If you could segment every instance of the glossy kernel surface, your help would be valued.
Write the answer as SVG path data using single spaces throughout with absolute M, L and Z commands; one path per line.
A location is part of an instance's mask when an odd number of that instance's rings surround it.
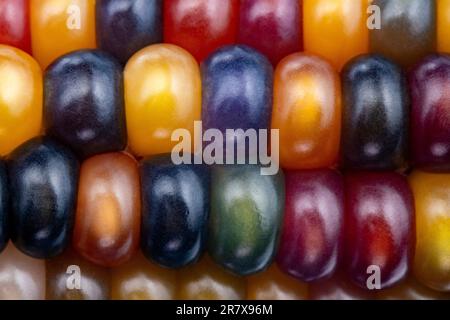
M 138 51 L 128 62 L 124 70 L 125 90 L 126 114 L 129 144 L 133 152 L 141 156 L 146 156 L 170 152 L 178 142 L 170 140 L 174 129 L 187 129 L 193 138 L 194 121 L 201 119 L 201 84 L 199 68 L 194 58 L 185 50 L 177 46 L 169 44 L 155 44 Z
M 175 299 L 177 286 L 176 271 L 161 267 L 149 261 L 143 256 L 141 252 L 137 252 L 132 259 L 120 266 L 112 269 L 112 294 L 111 298 L 114 300 L 171 300 Z
M 280 140 L 280 162 L 282 167 L 288 169 L 313 169 L 334 166 L 338 159 L 340 141 L 341 119 L 341 90 L 339 76 L 327 62 L 316 56 L 302 53 L 294 53 L 281 61 L 275 70 L 274 83 L 274 97 L 272 121 L 272 129 L 279 129 Z
M 31 53 L 31 43 L 29 19 L 29 0 L 0 0 L 0 44 L 6 44 L 20 49 L 28 53 Z
M 414 268 L 414 273 L 419 282 L 435 290 L 450 292 L 450 267 L 449 263 L 450 259 L 450 174 L 439 174 L 427 173 L 416 171 L 410 177 L 410 182 L 414 195 L 416 211 L 416 221 L 417 237 Z
M 45 300 L 45 261 L 32 258 L 22 253 L 10 242 L 0 256 L 0 300 Z
M 346 65 L 342 73 L 343 97 L 342 156 L 343 165 L 349 169 L 384 170 L 393 170 L 405 167 L 409 140 L 409 112 L 410 106 L 406 80 L 401 69 L 389 60 L 377 55 L 364 55 L 354 59 Z
M 224 135 L 224 147 L 228 142 L 226 129 L 256 129 L 267 129 L 270 125 L 270 120 L 272 108 L 272 98 L 273 70 L 268 60 L 262 55 L 248 46 L 228 46 L 220 49 L 208 57 L 202 65 L 202 77 L 203 93 L 202 118 L 204 130 L 217 129 Z M 232 138 L 236 146 L 245 141 L 245 136 L 237 134 Z
M 403 281 L 399 284 L 391 288 L 383 290 L 377 292 L 377 299 L 382 300 L 445 300 L 450 300 L 450 293 L 440 292 L 429 288 L 422 284 L 412 275 L 410 275 Z
M 399 174 L 389 172 L 375 173 L 361 172 L 346 175 L 345 180 L 346 195 L 345 201 L 346 205 L 345 236 L 345 268 L 351 280 L 362 288 L 369 289 L 368 283 L 373 284 L 369 278 L 374 272 L 379 272 L 379 284 L 382 289 L 395 285 L 405 278 L 411 268 L 413 259 L 415 238 L 414 203 L 412 193 L 405 177 Z
M 8 171 L 10 184 L 11 204 L 11 238 L 14 243 L 22 252 L 36 258 L 51 258 L 61 253 L 70 243 L 74 218 L 78 180 L 79 164 L 75 156 L 69 149 L 49 138 L 37 137 L 23 144 L 12 153 L 8 159 Z
M 6 246 L 8 242 L 10 233 L 9 229 L 10 219 L 9 214 L 10 216 L 9 189 L 8 176 L 6 164 L 2 161 L 0 161 L 0 254 Z
M 283 216 L 284 204 L 284 178 L 281 170 L 277 175 L 269 176 L 261 175 L 259 166 L 245 165 L 237 165 L 233 166 L 222 166 L 214 168 L 212 172 L 211 206 L 210 225 L 208 232 L 208 252 L 217 263 L 227 269 L 239 275 L 249 275 L 263 270 L 270 265 L 276 253 Z
M 304 300 L 308 299 L 308 286 L 304 283 L 293 278 L 285 274 L 273 263 L 267 270 L 247 278 L 247 300 Z
M 189 3 L 184 0 L 172 0 L 170 1 L 164 1 L 164 42 L 177 45 L 187 50 L 200 62 L 206 58 L 211 53 L 222 46 L 234 44 L 236 41 L 238 27 L 239 5 L 239 0 L 190 0 Z
M 130 259 L 136 251 L 139 245 L 140 235 L 140 226 L 141 206 L 139 173 L 137 163 L 130 155 L 123 153 L 108 153 L 95 156 L 84 161 L 81 167 L 77 206 L 73 240 L 73 246 L 81 255 L 90 261 L 100 265 L 110 267 L 119 265 Z
M 126 130 L 125 125 L 122 69 L 118 62 L 110 55 L 98 50 L 81 50 L 64 55 L 51 64 L 45 73 L 45 86 L 44 101 L 46 126 L 48 134 L 52 135 L 74 150 L 81 157 L 88 157 L 96 154 L 114 151 L 120 151 L 126 147 Z
M 406 68 L 410 67 L 421 60 L 422 58 L 436 50 L 436 26 L 437 20 L 436 5 L 436 1 L 424 0 L 373 0 L 371 4 L 379 7 L 381 26 L 370 30 L 369 34 L 370 52 L 377 53 L 386 56 L 402 66 Z
M 91 49 L 96 47 L 95 26 L 95 4 L 96 0 L 30 0 L 30 22 L 32 46 L 33 55 L 44 70 L 56 58 L 72 51 L 83 49 Z
M 410 78 L 410 90 L 412 99 L 411 114 L 411 144 L 413 165 L 417 168 L 439 172 L 440 171 L 446 172 L 450 171 L 450 91 L 450 56 L 444 55 L 433 55 L 426 58 L 411 71 Z
M 305 51 L 321 56 L 330 61 L 335 69 L 339 71 L 350 59 L 360 54 L 368 53 L 369 35 L 367 25 L 367 8 L 370 0 L 303 0 L 303 19 L 304 47 Z
M 162 42 L 162 0 L 101 0 L 96 2 L 96 38 L 98 47 L 112 54 L 123 64 L 136 52 L 150 44 Z
M 210 257 L 206 255 L 197 263 L 184 268 L 178 271 L 177 282 L 178 280 L 177 299 L 186 300 L 242 300 L 246 298 L 246 282 L 245 278 L 234 275 L 226 271 L 212 261 Z
M 163 266 L 171 268 L 178 268 L 196 262 L 205 249 L 210 203 L 210 178 L 209 169 L 204 165 L 173 164 L 170 154 L 147 159 L 141 163 L 142 201 L 142 228 L 141 247 L 145 256 Z
M 285 174 L 286 188 L 286 199 L 283 229 L 277 256 L 277 262 L 281 270 L 303 281 L 316 281 L 320 279 L 329 277 L 335 272 L 342 255 L 342 248 L 344 213 L 344 199 L 343 180 L 340 174 L 332 170 L 322 169 L 323 170 L 299 171 L 286 170 Z
M 296 0 L 240 0 L 238 42 L 253 47 L 266 56 L 271 62 L 275 66 L 281 59 L 290 54 L 301 50 L 302 46 L 302 25 L 301 21 L 302 17 L 301 6 L 302 1 Z
M 36 61 L 30 56 L 21 50 L 5 45 L 0 45 L 0 82 L 0 155 L 4 156 L 8 154 L 24 142 L 40 133 L 42 124 L 42 102 L 43 90 L 42 73 L 40 68 Z
M 450 39 L 448 36 L 448 29 L 450 25 L 450 0 L 436 0 L 437 8 L 437 52 L 450 53 Z
M 310 299 L 315 300 L 372 300 L 376 298 L 375 293 L 361 288 L 353 283 L 343 272 L 337 272 L 333 277 L 316 282 L 310 284 L 309 288 L 310 294 Z

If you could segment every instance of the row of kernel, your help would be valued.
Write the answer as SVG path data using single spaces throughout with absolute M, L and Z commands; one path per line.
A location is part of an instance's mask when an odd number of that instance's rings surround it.
M 170 44 L 158 44 L 146 47 L 134 55 L 127 64 L 123 75 L 121 67 L 113 58 L 99 50 L 84 50 L 71 53 L 56 60 L 45 72 L 43 89 L 42 76 L 37 63 L 25 53 L 12 47 L 0 45 L 0 75 L 4 80 L 0 85 L 1 103 L 3 115 L 0 134 L 0 154 L 5 156 L 22 143 L 41 132 L 42 113 L 47 134 L 55 137 L 72 149 L 82 158 L 99 153 L 124 150 L 128 143 L 131 151 L 140 156 L 171 152 L 181 142 L 172 136 L 177 129 L 186 129 L 194 142 L 196 120 L 203 120 L 203 129 L 218 129 L 225 135 L 226 129 L 280 129 L 280 160 L 282 168 L 297 169 L 309 169 L 335 166 L 339 164 L 350 169 L 386 170 L 403 169 L 410 164 L 417 168 L 446 172 L 450 167 L 450 133 L 447 92 L 450 87 L 450 57 L 443 55 L 430 55 L 411 70 L 408 81 L 400 68 L 389 60 L 377 55 L 365 55 L 354 58 L 345 67 L 340 77 L 327 62 L 315 56 L 302 53 L 294 53 L 282 60 L 273 73 L 271 65 L 260 53 L 244 46 L 230 46 L 217 50 L 205 60 L 200 71 L 197 63 L 185 50 Z
M 38 138 L 29 141 L 15 151 L 1 171 L 0 249 L 5 246 L 10 235 L 16 247 L 32 257 L 48 259 L 60 255 L 71 242 L 75 250 L 92 263 L 108 267 L 116 267 L 128 261 L 140 246 L 146 257 L 164 267 L 179 268 L 196 262 L 206 248 L 215 262 L 231 272 L 240 275 L 250 275 L 263 271 L 275 260 L 284 272 L 305 282 L 315 282 L 332 276 L 341 266 L 359 287 L 369 289 L 371 284 L 382 290 L 400 283 L 410 272 L 414 263 L 414 275 L 426 286 L 439 291 L 450 291 L 450 281 L 447 260 L 449 253 L 449 211 L 450 175 L 415 171 L 408 180 L 401 174 L 389 172 L 369 172 L 347 173 L 344 178 L 334 170 L 288 171 L 272 176 L 261 176 L 258 166 L 223 166 L 212 168 L 211 183 L 206 166 L 173 164 L 169 156 L 158 156 L 141 161 L 140 171 L 136 161 L 123 152 L 97 155 L 84 161 L 78 179 L 78 163 L 74 155 L 65 147 L 47 138 Z M 378 283 L 369 283 L 371 268 L 378 272 Z
M 0 292 L 0 299 L 37 299 L 80 300 L 133 299 L 137 300 L 168 299 L 214 299 L 231 300 L 245 299 L 282 300 L 291 299 L 299 300 L 310 299 L 320 300 L 377 299 L 403 299 L 411 300 L 450 299 L 449 294 L 432 290 L 422 285 L 412 276 L 391 288 L 379 291 L 366 291 L 352 284 L 346 276 L 339 273 L 328 279 L 308 284 L 293 280 L 289 276 L 281 272 L 275 264 L 263 272 L 246 278 L 240 277 L 227 272 L 213 263 L 209 257 L 205 256 L 196 264 L 177 271 L 163 268 L 149 261 L 139 252 L 133 256 L 131 260 L 121 266 L 111 269 L 100 267 L 85 260 L 72 250 L 68 250 L 58 257 L 47 261 L 37 260 L 26 256 L 10 245 L 0 257 L 1 284 L 9 289 Z M 13 270 L 16 277 L 4 277 Z
M 404 66 L 409 66 L 427 54 L 438 51 L 447 53 L 450 49 L 447 30 L 450 23 L 449 16 L 450 4 L 449 0 L 416 0 L 412 1 L 356 0 L 206 0 L 191 2 L 184 0 L 169 1 L 155 0 L 106 0 L 102 1 L 88 0 L 15 0 L 1 0 L 0 5 L 0 25 L 4 31 L 0 35 L 0 43 L 16 46 L 34 55 L 44 69 L 55 59 L 73 50 L 99 47 L 113 54 L 124 64 L 133 53 L 150 44 L 164 41 L 176 44 L 186 49 L 200 62 L 213 51 L 224 45 L 238 43 L 250 45 L 265 54 L 274 65 L 287 55 L 302 49 L 325 57 L 339 70 L 350 59 L 359 54 L 370 52 L 383 54 Z

